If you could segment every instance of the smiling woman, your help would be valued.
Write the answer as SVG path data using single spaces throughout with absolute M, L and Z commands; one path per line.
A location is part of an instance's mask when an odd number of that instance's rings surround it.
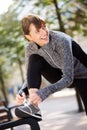
M 11 0 L 0 0 L 0 14 L 1 14 L 5 13 L 8 9 L 8 7 L 14 2 Z

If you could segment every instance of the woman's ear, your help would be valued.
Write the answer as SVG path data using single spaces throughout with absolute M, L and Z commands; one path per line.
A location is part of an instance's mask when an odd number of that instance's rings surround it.
M 27 41 L 32 41 L 32 40 L 30 36 L 31 35 L 24 35 L 25 39 L 29 40 Z

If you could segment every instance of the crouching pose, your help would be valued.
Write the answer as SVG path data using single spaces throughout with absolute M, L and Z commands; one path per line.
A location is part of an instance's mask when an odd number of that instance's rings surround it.
M 26 80 L 22 88 L 16 98 L 18 103 L 21 104 L 25 101 L 26 96 L 24 96 L 29 94 L 29 100 L 26 101 L 21 107 L 21 105 L 17 108 L 15 112 L 17 116 L 22 117 L 27 117 L 32 116 L 40 120 L 42 118 L 41 115 L 38 105 L 40 103 L 48 97 L 49 95 L 61 90 L 64 88 L 69 87 L 73 85 L 78 91 L 82 99 L 86 113 L 87 115 L 87 55 L 75 41 L 68 35 L 62 32 L 58 31 L 52 31 L 47 29 L 46 23 L 43 19 L 38 16 L 34 15 L 28 15 L 22 19 L 22 26 L 24 34 L 24 36 L 29 42 L 27 45 L 25 52 L 26 60 Z M 40 88 L 40 86 L 42 81 L 41 77 L 43 76 L 51 83 L 50 85 L 45 87 L 46 88 Z

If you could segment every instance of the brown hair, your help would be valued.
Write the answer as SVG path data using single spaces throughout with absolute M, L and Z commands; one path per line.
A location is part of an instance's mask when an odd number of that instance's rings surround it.
M 44 20 L 38 16 L 36 15 L 27 15 L 29 16 L 25 16 L 22 20 L 22 28 L 25 35 L 28 35 L 30 31 L 29 30 L 30 24 L 34 24 L 37 30 L 41 28 L 41 26 L 46 24 Z

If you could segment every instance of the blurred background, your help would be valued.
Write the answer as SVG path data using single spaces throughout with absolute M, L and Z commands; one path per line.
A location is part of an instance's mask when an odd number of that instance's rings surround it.
M 18 91 L 21 87 L 25 79 L 25 57 L 24 55 L 25 51 L 25 47 L 27 43 L 28 42 L 24 39 L 22 30 L 21 25 L 21 20 L 24 16 L 30 14 L 28 13 L 33 13 L 39 15 L 45 19 L 50 30 L 59 30 L 63 32 L 65 32 L 70 35 L 79 43 L 86 53 L 87 53 L 87 0 L 4 0 L 0 0 L 0 99 L 5 99 L 8 103 L 12 103 Z M 43 78 L 42 87 L 49 83 L 44 79 Z

